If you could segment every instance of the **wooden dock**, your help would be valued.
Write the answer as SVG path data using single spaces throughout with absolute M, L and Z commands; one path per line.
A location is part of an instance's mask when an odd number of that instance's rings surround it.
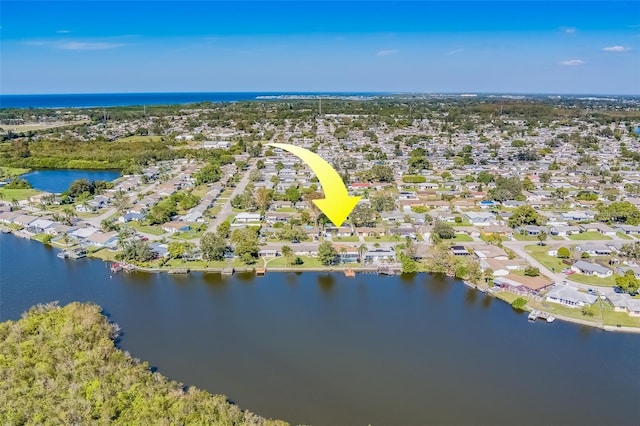
M 266 268 L 257 268 L 255 271 L 257 276 L 262 276 L 266 275 Z
M 187 274 L 190 272 L 188 268 L 174 268 L 176 269 L 171 269 L 167 272 L 170 274 Z
M 554 317 L 549 314 L 548 313 L 537 310 L 532 310 L 528 316 L 528 320 L 531 321 L 536 321 L 538 318 L 546 320 L 546 322 L 550 323 L 554 321 L 555 319 Z
M 355 271 L 353 269 L 349 268 L 348 268 L 344 270 L 344 273 L 346 277 L 355 277 Z
M 395 275 L 395 271 L 392 268 L 388 267 L 378 267 L 377 272 L 380 275 L 384 275 L 393 276 Z
M 235 271 L 233 267 L 226 267 L 222 269 L 221 274 L 224 275 L 233 275 L 233 274 Z

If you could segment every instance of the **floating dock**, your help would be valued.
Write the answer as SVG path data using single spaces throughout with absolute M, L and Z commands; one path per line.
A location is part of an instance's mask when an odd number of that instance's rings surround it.
M 233 274 L 235 271 L 233 267 L 226 267 L 222 269 L 221 274 L 224 275 L 233 275 Z
M 174 268 L 176 269 L 171 269 L 167 272 L 170 274 L 187 274 L 190 272 L 188 268 Z
M 344 270 L 344 273 L 346 277 L 355 277 L 355 273 L 353 269 L 349 268 L 348 268 Z
M 266 268 L 257 268 L 255 271 L 257 276 L 262 276 L 266 275 Z

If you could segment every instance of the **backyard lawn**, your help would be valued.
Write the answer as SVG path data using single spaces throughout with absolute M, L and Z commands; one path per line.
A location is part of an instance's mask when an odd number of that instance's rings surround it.
M 620 239 L 629 240 L 633 240 L 634 238 L 632 236 L 625 234 L 621 232 L 617 232 L 617 234 L 616 234 Z

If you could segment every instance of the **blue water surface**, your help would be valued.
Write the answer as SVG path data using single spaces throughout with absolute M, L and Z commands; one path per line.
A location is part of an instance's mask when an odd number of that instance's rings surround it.
M 370 93 L 306 93 L 248 92 L 196 92 L 192 93 L 112 93 L 90 94 L 59 94 L 15 95 L 0 95 L 0 108 L 54 108 L 65 107 L 80 108 L 149 105 L 167 105 L 203 102 L 232 102 L 254 100 L 264 97 L 273 97 L 290 95 L 295 96 L 372 96 L 377 94 Z
M 21 176 L 29 182 L 33 188 L 43 191 L 56 193 L 60 193 L 67 190 L 70 184 L 77 179 L 87 179 L 90 181 L 100 180 L 107 181 L 112 181 L 120 176 L 119 170 L 85 170 L 71 169 L 53 170 L 47 169 L 45 170 L 35 170 L 26 174 Z

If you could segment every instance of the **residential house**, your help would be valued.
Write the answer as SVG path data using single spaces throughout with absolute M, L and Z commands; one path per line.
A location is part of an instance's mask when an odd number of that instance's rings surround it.
M 34 221 L 29 224 L 29 231 L 30 231 L 36 234 L 46 232 L 46 229 L 54 225 L 56 223 L 50 220 L 40 218 Z
M 38 218 L 34 216 L 23 214 L 21 214 L 13 219 L 13 223 L 20 226 L 24 227 L 28 227 L 31 223 L 37 220 L 38 220 Z
M 627 312 L 628 315 L 637 317 L 640 316 L 640 299 L 634 299 L 628 294 L 609 293 L 607 296 L 608 301 L 613 305 L 615 311 L 623 312 Z
M 235 216 L 233 223 L 238 224 L 258 223 L 261 221 L 262 217 L 259 213 L 254 213 L 242 212 Z
M 558 286 L 547 293 L 546 300 L 566 306 L 574 308 L 590 305 L 596 302 L 597 296 L 581 292 L 571 286 Z
M 577 226 L 565 225 L 553 225 L 549 228 L 551 235 L 557 236 L 566 236 L 581 233 L 581 228 Z
M 177 221 L 171 221 L 162 225 L 162 230 L 169 233 L 173 234 L 179 232 L 184 232 L 188 231 L 192 228 L 191 227 L 188 223 Z
M 460 245 L 455 245 L 450 247 L 451 252 L 456 256 L 466 256 L 470 255 L 470 252 L 464 246 Z
M 473 226 L 487 226 L 496 224 L 496 218 L 494 214 L 489 212 L 466 212 L 465 216 Z
M 613 228 L 618 232 L 620 232 L 626 235 L 639 235 L 640 233 L 640 226 L 630 225 L 618 225 Z
M 529 236 L 537 236 L 548 230 L 545 227 L 533 225 L 525 225 L 527 226 L 518 227 L 517 229 L 522 233 Z
M 603 278 L 609 277 L 613 274 L 612 270 L 601 265 L 580 260 L 575 263 L 570 268 L 576 272 L 581 273 L 585 275 L 591 275 Z
M 333 244 L 334 248 L 338 254 L 339 263 L 354 263 L 359 261 L 359 255 L 358 251 L 356 247 L 346 245 L 338 244 Z
M 368 251 L 364 254 L 364 258 L 365 262 L 369 262 L 378 263 L 388 261 L 395 262 L 396 258 L 396 254 L 394 250 L 390 248 L 376 248 Z
M 522 276 L 513 274 L 506 275 L 508 276 L 494 278 L 494 285 L 504 289 L 506 289 L 516 294 L 526 295 L 527 294 L 536 294 L 545 289 L 553 285 L 553 281 L 549 280 L 548 278 L 543 276 L 531 277 Z
M 587 253 L 591 256 L 608 256 L 612 254 L 612 249 L 607 246 L 600 244 L 581 244 L 576 247 L 577 250 L 582 253 Z
M 127 223 L 133 221 L 138 221 L 143 219 L 145 215 L 138 213 L 130 213 L 130 212 L 123 215 L 121 215 L 118 219 L 118 221 L 122 223 Z
M 99 231 L 87 236 L 84 241 L 84 245 L 90 246 L 101 247 L 105 247 L 113 249 L 117 248 L 118 239 L 117 232 L 113 231 L 106 233 Z
M 372 237 L 381 236 L 385 234 L 385 228 L 379 227 L 356 227 L 355 230 L 356 235 L 360 237 Z

